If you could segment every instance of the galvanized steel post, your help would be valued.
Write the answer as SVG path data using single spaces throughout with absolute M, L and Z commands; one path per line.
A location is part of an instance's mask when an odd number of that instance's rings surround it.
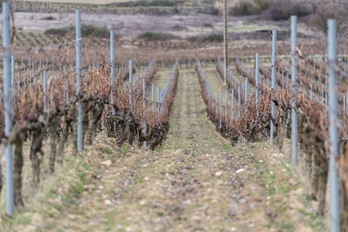
M 161 89 L 162 88 L 158 87 L 158 99 L 157 97 L 158 103 L 158 116 L 160 116 L 161 108 Z
M 131 112 L 133 112 L 133 95 L 132 91 L 133 79 L 133 75 L 132 60 L 129 60 L 129 100 Z
M 220 113 L 217 111 L 219 111 L 218 104 L 218 91 L 216 91 L 216 102 L 215 100 L 216 108 L 216 114 Z
M 78 99 L 80 96 L 80 87 L 81 83 L 82 63 L 82 51 L 81 30 L 81 15 L 80 10 L 76 10 L 76 26 L 75 30 L 76 36 L 76 70 L 77 74 L 76 89 L 76 95 Z M 80 101 L 78 101 L 78 113 L 77 124 L 78 128 L 77 129 L 77 148 L 78 152 L 82 152 L 83 150 L 83 129 L 82 122 L 83 118 L 82 111 L 82 105 Z
M 220 99 L 219 104 L 220 102 L 219 107 L 219 127 L 221 130 L 222 126 L 222 93 L 220 93 Z
M 241 105 L 241 88 L 239 84 L 238 86 L 238 120 L 239 120 L 241 115 L 240 111 Z
M 231 118 L 233 121 L 234 117 L 234 89 L 232 89 L 231 92 Z
M 143 104 L 145 115 L 146 116 L 146 83 L 144 77 L 142 80 L 143 99 Z M 147 127 L 146 118 L 145 116 L 144 119 L 144 126 L 143 130 L 144 136 L 146 139 L 147 131 Z M 143 145 L 144 145 L 145 149 L 147 147 L 147 143 L 145 138 Z
M 10 88 L 11 82 L 11 46 L 10 15 L 10 2 L 7 0 L 2 1 L 3 30 L 2 34 L 3 46 L 3 83 L 4 97 L 5 119 L 5 136 L 9 137 L 12 129 L 12 118 L 11 120 L 12 105 L 10 99 L 11 92 Z M 14 216 L 14 189 L 13 168 L 12 145 L 7 144 L 5 149 L 6 169 L 5 184 L 6 182 L 6 213 L 10 216 Z M 1 166 L 0 169 L 1 172 Z
M 347 105 L 348 95 L 348 89 L 345 94 L 345 95 L 346 107 Z M 346 115 L 348 114 L 348 108 L 347 110 L 348 107 L 345 108 L 347 109 L 344 111 L 345 116 Z
M 335 65 L 336 67 L 337 51 L 337 33 L 336 20 L 332 19 L 328 19 L 328 55 L 329 67 L 328 71 L 329 79 L 329 117 L 330 123 L 329 127 L 331 144 L 330 151 L 330 155 L 329 164 L 331 189 L 330 193 L 330 208 L 331 206 L 330 215 L 330 232 L 340 232 L 340 216 L 339 193 L 339 182 L 336 164 L 336 160 L 339 156 L 339 130 L 338 125 L 339 121 L 338 114 L 338 98 Z
M 225 117 L 227 123 L 228 115 L 228 92 L 226 89 L 225 94 L 225 107 L 226 105 L 225 112 Z
M 13 54 L 11 57 L 11 86 L 14 87 L 14 83 L 15 71 L 15 62 Z
M 154 113 L 155 109 L 155 93 L 153 92 L 155 92 L 154 88 L 154 84 L 152 82 L 151 87 L 151 92 L 152 96 L 151 94 L 152 106 L 152 110 Z
M 298 165 L 298 118 L 296 110 L 297 96 L 297 57 L 296 53 L 297 41 L 297 16 L 291 16 L 291 64 L 292 62 L 291 71 L 291 77 L 293 88 L 293 97 L 291 111 L 291 134 L 292 148 L 291 146 L 292 162 L 295 167 L 296 166 Z
M 245 105 L 247 105 L 248 99 L 248 79 L 249 78 L 245 77 Z
M 111 110 L 112 116 L 115 116 L 116 113 L 114 105 L 114 99 L 116 92 L 115 79 L 116 75 L 115 66 L 115 51 L 114 36 L 114 32 L 112 31 L 110 31 L 110 54 L 111 72 L 110 76 L 111 80 L 111 92 L 110 96 Z M 114 121 L 113 126 L 114 134 L 116 134 L 116 121 Z
M 260 54 L 256 53 L 255 58 L 255 71 L 256 87 L 256 92 L 255 101 L 256 105 L 258 104 L 259 100 L 259 87 L 260 89 L 259 84 L 260 80 L 259 63 L 259 55 Z
M 44 102 L 44 112 L 46 112 L 47 108 L 47 73 L 48 72 L 44 71 L 44 75 L 43 86 L 44 100 L 43 98 Z
M 277 37 L 277 32 L 276 30 L 272 30 L 272 83 L 271 87 L 273 92 L 272 97 L 272 98 L 275 97 L 276 85 L 276 53 L 277 45 L 276 47 Z M 270 135 L 270 144 L 273 145 L 274 143 L 274 138 L 275 126 L 273 122 L 273 120 L 275 117 L 275 102 L 272 101 L 272 107 L 271 112 L 272 118 L 271 122 Z

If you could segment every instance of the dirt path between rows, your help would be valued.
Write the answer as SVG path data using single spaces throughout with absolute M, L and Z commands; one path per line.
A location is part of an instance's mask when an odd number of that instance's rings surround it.
M 169 135 L 162 147 L 154 152 L 133 149 L 127 146 L 116 148 L 112 139 L 106 138 L 103 134 L 97 137 L 96 145 L 86 150 L 86 157 L 90 158 L 89 165 L 83 169 L 84 177 L 80 176 L 82 187 L 77 192 L 76 187 L 70 187 L 67 193 L 62 190 L 43 201 L 40 205 L 26 210 L 27 223 L 17 220 L 18 225 L 13 226 L 14 230 L 29 231 L 259 231 L 320 231 L 324 228 L 323 223 L 310 211 L 314 204 L 305 193 L 302 184 L 286 165 L 279 160 L 280 155 L 264 144 L 249 144 L 232 147 L 229 141 L 219 135 L 207 117 L 206 110 L 201 96 L 197 77 L 193 70 L 181 70 L 171 118 Z M 59 183 L 58 191 L 64 183 Z

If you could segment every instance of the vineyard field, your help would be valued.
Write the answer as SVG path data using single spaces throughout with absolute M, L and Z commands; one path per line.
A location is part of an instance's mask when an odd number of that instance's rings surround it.
M 153 152 L 144 151 L 135 149 L 126 144 L 119 148 L 114 147 L 114 141 L 102 133 L 96 137 L 96 146 L 86 148 L 86 159 L 67 161 L 69 165 L 77 165 L 79 172 L 72 174 L 69 169 L 65 170 L 55 179 L 57 186 L 49 186 L 47 191 L 51 191 L 48 200 L 37 196 L 27 212 L 15 219 L 14 230 L 23 230 L 36 227 L 45 230 L 70 228 L 77 231 L 90 230 L 133 230 L 157 230 L 180 231 L 199 229 L 219 231 L 228 228 L 234 230 L 258 230 L 265 231 L 270 228 L 276 230 L 302 230 L 325 231 L 323 219 L 318 218 L 314 220 L 310 210 L 317 204 L 306 193 L 307 187 L 285 163 L 285 158 L 273 148 L 263 143 L 256 143 L 245 146 L 232 147 L 229 141 L 220 136 L 205 114 L 205 107 L 199 92 L 198 78 L 191 69 L 182 69 L 180 75 L 168 136 L 162 147 Z M 222 82 L 217 78 L 211 78 L 212 86 L 222 86 Z M 162 81 L 162 75 L 169 72 L 159 70 L 157 83 Z M 23 224 L 26 219 L 34 223 L 41 220 L 40 226 L 31 223 L 27 225 Z M 217 75 L 214 71 L 216 66 L 210 66 L 211 74 Z M 91 179 L 78 179 L 81 173 Z M 70 213 L 64 215 L 59 212 L 63 210 Z M 54 182 L 48 178 L 47 183 Z
M 258 0 L 228 1 L 227 6 L 218 1 L 205 0 L 175 1 L 69 1 L 4 1 L 2 2 L 0 80 L 0 231 L 73 231 L 174 231 L 323 232 L 348 232 L 348 66 L 347 23 L 348 5 L 339 1 L 307 1 L 303 8 L 299 1 Z M 337 19 L 330 19 L 332 10 Z

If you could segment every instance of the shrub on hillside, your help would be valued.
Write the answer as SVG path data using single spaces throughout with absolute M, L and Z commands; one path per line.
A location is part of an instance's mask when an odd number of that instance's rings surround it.
M 41 18 L 41 20 L 45 20 L 50 21 L 56 20 L 56 18 L 52 16 L 48 16 Z
M 304 16 L 311 13 L 311 9 L 304 5 L 297 2 L 292 1 L 276 0 L 241 0 L 239 1 L 228 2 L 228 10 L 229 14 L 236 16 L 255 15 L 261 14 L 260 19 L 265 20 L 272 20 L 276 21 L 281 20 L 286 20 L 292 15 Z M 215 8 L 222 14 L 223 8 L 223 4 L 216 4 Z
M 149 41 L 153 41 L 168 40 L 177 38 L 177 37 L 169 33 L 150 32 L 149 32 L 147 32 L 140 34 L 138 37 L 138 39 L 143 39 Z
M 274 21 L 287 20 L 289 19 L 291 15 L 295 15 L 299 16 L 299 17 L 308 15 L 311 13 L 309 9 L 293 2 L 278 2 L 274 4 L 273 4 L 270 8 L 263 11 L 259 17 L 260 20 L 270 20 Z
M 84 37 L 89 37 L 104 38 L 108 38 L 109 36 L 109 32 L 106 27 L 97 27 L 90 25 L 82 25 L 81 30 L 81 36 Z M 64 36 L 69 35 L 73 36 L 75 32 L 75 28 L 73 27 L 67 27 L 65 28 L 54 28 L 46 30 L 45 33 L 47 35 Z
M 45 31 L 45 35 L 52 35 L 60 37 L 63 37 L 67 35 L 71 30 L 70 28 L 51 28 L 53 29 L 49 29 Z
M 343 6 L 343 5 L 335 3 L 325 3 L 327 4 L 322 4 L 318 6 L 314 13 L 309 16 L 308 23 L 309 25 L 317 28 L 325 33 L 327 33 L 327 20 L 331 18 L 335 18 L 337 22 L 337 26 L 339 34 L 342 30 L 344 25 L 344 23 L 348 18 L 348 9 Z
M 223 42 L 223 35 L 221 34 L 211 34 L 207 36 L 202 39 L 202 41 L 207 42 Z
M 236 6 L 232 7 L 230 11 L 228 12 L 235 16 L 242 16 L 253 15 L 258 13 L 258 10 L 251 2 L 247 1 L 241 1 L 243 2 L 239 2 Z
M 202 43 L 200 42 L 210 43 L 223 42 L 223 35 L 221 34 L 209 34 L 211 35 L 201 36 L 191 36 L 187 38 L 187 42 L 188 41 L 192 43 Z
M 273 4 L 274 0 L 242 0 L 238 1 L 228 1 L 227 5 L 228 7 L 228 13 L 233 15 L 236 16 L 242 16 L 255 15 L 260 14 L 263 10 L 267 9 Z M 223 10 L 223 4 L 216 4 L 215 6 L 216 10 L 222 14 Z
M 82 38 L 83 37 L 90 37 L 105 38 L 109 38 L 109 33 L 110 33 L 106 27 L 98 27 L 90 25 L 83 25 L 81 29 Z
M 151 1 L 147 3 L 146 2 L 146 6 L 155 7 L 172 7 L 176 5 L 177 3 L 176 1 L 164 0 L 153 0 L 155 1 Z
M 274 4 L 274 0 L 253 0 L 254 2 L 254 3 L 260 12 L 264 11 L 264 10 L 268 9 Z

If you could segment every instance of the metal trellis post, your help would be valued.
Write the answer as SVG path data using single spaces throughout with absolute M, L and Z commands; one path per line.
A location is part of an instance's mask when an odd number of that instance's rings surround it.
M 76 94 L 79 99 L 80 95 L 81 75 L 82 69 L 82 54 L 81 49 L 82 51 L 81 30 L 81 15 L 80 10 L 76 10 L 76 62 L 77 79 L 76 86 Z M 78 125 L 77 132 L 77 148 L 78 152 L 82 152 L 83 150 L 83 129 L 82 122 L 83 118 L 82 109 L 82 105 L 80 101 L 78 101 L 78 110 L 77 127 Z
M 330 215 L 331 222 L 330 229 L 331 232 L 340 232 L 340 216 L 339 193 L 339 182 L 336 164 L 336 160 L 339 156 L 339 131 L 338 124 L 339 120 L 338 115 L 338 100 L 337 85 L 336 78 L 337 78 L 335 69 L 337 56 L 337 43 L 336 32 L 337 34 L 336 20 L 330 18 L 328 21 L 328 55 L 329 67 L 328 71 L 329 79 L 329 117 L 330 123 L 329 127 L 331 144 L 330 151 L 330 155 L 329 164 L 331 188 L 330 201 L 330 208 L 331 206 Z
M 291 77 L 293 88 L 293 95 L 291 111 L 291 134 L 292 148 L 291 146 L 292 162 L 295 167 L 296 166 L 298 165 L 298 118 L 297 113 L 295 107 L 296 107 L 297 99 L 297 57 L 296 53 L 297 41 L 297 16 L 291 16 L 291 64 L 292 62 L 291 71 Z
M 146 83 L 144 77 L 142 80 L 143 97 L 143 102 L 144 112 L 146 112 Z M 143 132 L 146 139 L 147 131 L 147 128 L 146 117 L 144 117 L 144 127 Z M 145 138 L 143 145 L 146 149 L 147 145 L 147 143 Z M 145 114 L 146 116 L 146 113 Z
M 132 60 L 129 60 L 129 100 L 131 112 L 133 112 L 133 95 L 132 91 L 133 83 L 133 75 Z
M 276 30 L 272 30 L 272 82 L 271 84 L 272 90 L 274 94 L 272 94 L 272 98 L 275 97 L 276 83 L 276 52 L 277 46 L 276 48 L 277 36 L 277 32 Z M 275 102 L 272 101 L 272 105 L 271 114 L 272 116 L 270 134 L 270 144 L 272 145 L 274 144 L 274 140 L 275 126 L 273 122 L 273 120 L 275 117 Z
M 7 137 L 10 135 L 12 128 L 12 118 L 11 120 L 12 105 L 10 99 L 11 92 L 10 88 L 11 82 L 11 46 L 10 17 L 10 4 L 8 0 L 4 0 L 2 4 L 3 28 L 3 32 L 2 36 L 4 53 L 3 51 L 3 69 L 4 97 L 5 119 L 5 134 Z M 5 149 L 6 169 L 5 184 L 6 182 L 6 213 L 10 216 L 14 216 L 14 185 L 13 168 L 12 145 L 8 144 Z
M 111 77 L 110 75 L 111 81 L 111 92 L 110 97 L 112 116 L 115 116 L 116 113 L 114 105 L 114 99 L 116 91 L 115 80 L 116 75 L 115 66 L 115 50 L 114 37 L 114 33 L 112 30 L 110 33 L 110 54 L 111 72 Z M 113 126 L 114 134 L 116 134 L 116 121 L 114 121 Z

